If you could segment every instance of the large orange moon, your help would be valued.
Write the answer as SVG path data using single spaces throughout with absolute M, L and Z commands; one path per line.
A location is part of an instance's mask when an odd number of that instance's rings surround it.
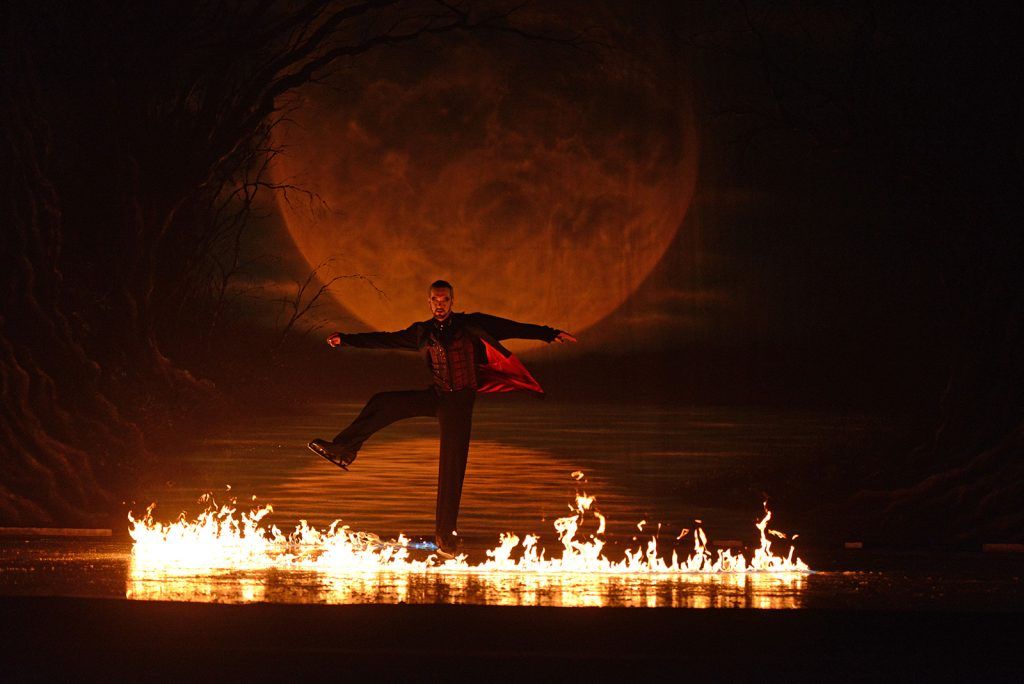
M 275 181 L 312 191 L 317 200 L 291 191 L 277 200 L 289 232 L 311 268 L 332 259 L 321 275 L 365 274 L 376 287 L 357 280 L 338 281 L 330 291 L 338 303 L 372 329 L 397 330 L 430 316 L 426 306 L 427 285 L 438 278 L 455 285 L 455 310 L 485 312 L 580 333 L 614 311 L 655 267 L 674 238 L 689 205 L 696 180 L 697 140 L 686 93 L 667 94 L 653 82 L 616 69 L 565 69 L 550 65 L 534 69 L 470 44 L 450 48 L 442 57 L 415 51 L 394 52 L 339 77 L 343 87 L 308 87 L 286 122 L 275 129 L 274 144 L 283 150 L 271 167 Z

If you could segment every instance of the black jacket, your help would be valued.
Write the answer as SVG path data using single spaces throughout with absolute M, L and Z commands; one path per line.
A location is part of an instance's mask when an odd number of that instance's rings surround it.
M 518 322 L 482 313 L 451 313 L 452 323 L 466 330 L 480 345 L 478 371 L 482 381 L 478 392 L 497 392 L 523 390 L 543 394 L 543 390 L 526 369 L 499 341 L 507 339 L 535 339 L 550 343 L 556 338 L 560 331 L 552 327 Z M 393 332 L 337 333 L 343 344 L 359 348 L 394 349 L 420 352 L 429 360 L 427 349 L 436 326 L 434 319 L 414 323 L 404 330 Z

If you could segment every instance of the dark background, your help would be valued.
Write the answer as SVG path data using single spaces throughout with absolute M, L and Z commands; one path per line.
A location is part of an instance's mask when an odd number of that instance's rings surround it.
M 285 412 L 300 399 L 341 387 L 355 399 L 382 386 L 423 380 L 416 361 L 332 356 L 319 340 L 327 327 L 361 327 L 321 287 L 274 214 L 280 186 L 266 172 L 276 122 L 316 87 L 366 87 L 390 61 L 426 49 L 440 62 L 466 45 L 512 60 L 545 51 L 553 70 L 600 69 L 627 61 L 657 88 L 689 91 L 700 147 L 696 192 L 667 255 L 616 312 L 580 334 L 581 345 L 523 353 L 553 397 L 607 401 L 735 404 L 853 411 L 884 416 L 896 430 L 860 462 L 837 462 L 827 509 L 883 536 L 912 532 L 925 543 L 1021 538 L 1024 491 L 1021 460 L 1021 207 L 1020 10 L 953 2 L 914 8 L 868 3 L 730 3 L 560 4 L 557 8 L 493 4 L 375 3 L 331 6 L 157 3 L 145 7 L 51 2 L 5 8 L 3 308 L 0 330 L 3 403 L 0 520 L 12 523 L 86 523 L 104 518 L 140 479 L 175 468 L 167 446 L 245 411 Z

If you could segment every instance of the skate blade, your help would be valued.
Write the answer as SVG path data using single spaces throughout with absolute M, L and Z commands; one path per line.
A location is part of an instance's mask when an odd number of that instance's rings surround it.
M 319 446 L 312 443 L 308 443 L 307 448 L 314 453 L 322 457 L 331 463 L 348 472 L 348 466 L 340 461 L 334 458 Z

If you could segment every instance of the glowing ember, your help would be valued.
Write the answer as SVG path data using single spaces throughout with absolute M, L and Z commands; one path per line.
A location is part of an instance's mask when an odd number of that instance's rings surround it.
M 521 538 L 513 533 L 500 534 L 498 546 L 485 552 L 488 560 L 472 566 L 464 555 L 444 560 L 433 554 L 422 561 L 413 557 L 409 540 L 402 536 L 388 543 L 373 534 L 353 531 L 337 521 L 323 532 L 303 521 L 287 536 L 275 526 L 263 527 L 260 521 L 274 509 L 269 505 L 239 514 L 233 506 L 211 507 L 194 520 L 163 524 L 152 520 L 152 505 L 138 521 L 129 513 L 134 563 L 168 572 L 202 569 L 254 569 L 272 567 L 290 567 L 332 573 L 371 571 L 410 571 L 470 573 L 510 572 L 523 573 L 646 574 L 784 572 L 808 572 L 808 566 L 795 556 L 792 545 L 785 557 L 773 554 L 766 530 L 772 515 L 768 510 L 756 526 L 760 535 L 760 545 L 749 560 L 743 555 L 724 548 L 713 555 L 707 546 L 707 537 L 701 527 L 695 528 L 693 551 L 682 560 L 674 549 L 669 557 L 659 556 L 657 534 L 635 549 L 626 549 L 624 559 L 616 561 L 604 556 L 606 519 L 594 506 L 595 497 L 578 492 L 570 514 L 553 522 L 561 546 L 560 553 L 549 558 L 545 549 L 538 547 L 539 537 L 530 533 Z M 589 516 L 598 522 L 597 530 L 584 536 L 580 530 Z M 768 529 L 768 534 L 785 539 L 784 534 Z M 578 470 L 571 475 L 578 481 L 583 477 Z M 690 530 L 683 530 L 677 539 L 682 539 Z M 643 530 L 644 520 L 636 526 Z

